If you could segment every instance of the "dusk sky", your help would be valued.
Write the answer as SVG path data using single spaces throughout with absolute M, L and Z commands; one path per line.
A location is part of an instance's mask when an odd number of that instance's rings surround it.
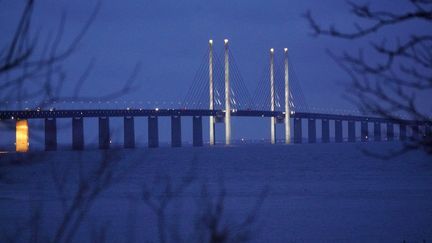
M 67 94 L 92 60 L 96 61 L 92 73 L 82 90 L 82 95 L 94 97 L 120 89 L 124 80 L 130 75 L 136 63 L 141 63 L 141 70 L 134 83 L 139 87 L 131 93 L 119 98 L 120 101 L 178 102 L 183 100 L 206 51 L 208 40 L 214 39 L 216 53 L 222 54 L 224 37 L 229 39 L 231 49 L 250 93 L 255 90 L 259 78 L 268 63 L 268 53 L 270 48 L 275 48 L 276 55 L 282 55 L 284 46 L 290 49 L 290 63 L 295 70 L 310 108 L 327 110 L 338 109 L 356 110 L 343 96 L 346 92 L 342 84 L 349 82 L 349 78 L 326 53 L 326 48 L 340 54 L 343 50 L 356 51 L 358 47 L 366 47 L 368 41 L 344 41 L 324 37 L 314 38 L 307 21 L 301 15 L 310 9 L 317 20 L 325 26 L 335 23 L 338 27 L 349 31 L 355 21 L 350 14 L 348 4 L 344 1 L 320 1 L 316 0 L 298 1 L 186 1 L 144 1 L 102 1 L 99 14 L 74 55 L 65 62 L 64 66 L 67 73 L 68 83 L 63 91 Z M 37 1 L 33 28 L 46 37 L 51 32 L 56 31 L 62 10 L 66 12 L 66 31 L 63 43 L 69 43 L 83 25 L 96 5 L 95 1 L 45 1 Z M 16 19 L 23 7 L 20 1 L 3 1 L 0 10 L 0 31 L 10 36 L 16 25 Z M 373 37 L 380 39 L 382 34 L 398 35 L 425 30 L 426 25 L 418 24 L 399 27 L 396 31 L 390 28 Z M 386 7 L 390 5 L 396 11 L 407 7 L 407 2 L 386 0 L 371 6 Z M 264 136 L 267 132 L 265 127 L 256 137 Z M 1 37 L 1 44 L 9 40 Z

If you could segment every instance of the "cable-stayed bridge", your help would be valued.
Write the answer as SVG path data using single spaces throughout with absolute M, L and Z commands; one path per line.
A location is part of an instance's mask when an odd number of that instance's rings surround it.
M 348 142 L 355 142 L 357 136 L 356 123 L 360 123 L 360 141 L 372 140 L 369 131 L 369 123 L 373 123 L 373 141 L 395 140 L 395 124 L 399 129 L 399 139 L 407 139 L 407 126 L 412 130 L 412 136 L 422 136 L 430 130 L 432 124 L 404 119 L 390 119 L 372 115 L 366 116 L 354 111 L 340 111 L 326 112 L 310 109 L 307 103 L 293 66 L 289 61 L 288 49 L 283 49 L 283 55 L 275 56 L 275 50 L 270 48 L 268 65 L 264 70 L 255 91 L 251 94 L 246 86 L 233 54 L 229 47 L 229 41 L 224 39 L 224 53 L 220 56 L 214 52 L 213 41 L 209 40 L 209 49 L 204 56 L 191 85 L 183 100 L 175 102 L 117 101 L 85 101 L 62 102 L 51 101 L 45 105 L 49 109 L 8 109 L 9 105 L 13 107 L 15 102 L 3 101 L 0 113 L 0 120 L 16 120 L 16 151 L 28 151 L 28 119 L 45 119 L 45 150 L 57 150 L 57 126 L 56 119 L 72 118 L 72 149 L 83 150 L 85 137 L 83 118 L 96 117 L 99 121 L 99 149 L 106 149 L 110 148 L 110 117 L 124 117 L 124 148 L 135 148 L 135 134 L 134 117 L 148 117 L 148 147 L 159 147 L 159 138 L 158 117 L 166 116 L 171 117 L 171 145 L 177 147 L 182 145 L 181 134 L 181 117 L 192 117 L 193 146 L 203 146 L 203 117 L 209 117 L 209 144 L 214 146 L 216 134 L 215 123 L 224 123 L 225 131 L 225 144 L 230 145 L 232 140 L 231 117 L 263 117 L 269 120 L 269 137 L 272 144 L 276 143 L 276 126 L 281 123 L 284 128 L 284 140 L 285 144 L 302 142 L 303 134 L 303 120 L 307 120 L 307 141 L 314 144 L 317 140 L 317 120 L 321 122 L 321 141 L 330 143 L 330 121 L 334 121 L 334 137 L 336 142 L 343 142 L 343 123 L 347 123 Z M 386 130 L 385 138 L 381 135 L 383 123 Z M 32 106 L 32 102 L 24 101 L 24 105 Z M 293 134 L 291 130 L 291 120 L 293 124 Z M 76 108 L 67 108 L 69 105 Z M 85 109 L 94 106 L 99 107 Z

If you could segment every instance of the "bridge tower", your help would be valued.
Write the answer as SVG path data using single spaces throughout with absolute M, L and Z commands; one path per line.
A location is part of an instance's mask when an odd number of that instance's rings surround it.
M 209 100 L 209 110 L 213 110 L 214 108 L 214 99 L 213 72 L 213 40 L 209 40 Z M 209 140 L 210 145 L 214 145 L 215 143 L 215 117 L 213 116 L 209 116 Z
M 274 77 L 274 50 L 272 47 L 270 50 L 270 97 L 270 110 L 273 112 L 275 109 L 275 96 Z M 271 126 L 270 124 L 271 132 L 271 144 L 275 144 L 276 142 L 276 120 L 274 116 L 271 116 Z
M 225 80 L 225 135 L 226 145 L 230 145 L 231 139 L 231 118 L 230 97 L 230 88 L 229 67 L 229 54 L 228 43 L 228 39 L 224 39 L 224 60 Z
M 284 100 L 285 106 L 285 121 L 284 126 L 285 124 L 285 143 L 288 144 L 291 142 L 290 118 L 290 109 L 289 98 L 290 94 L 289 87 L 289 83 L 288 54 L 288 48 L 284 48 L 284 69 L 285 89 L 285 93 L 284 91 L 285 97 L 285 102 Z

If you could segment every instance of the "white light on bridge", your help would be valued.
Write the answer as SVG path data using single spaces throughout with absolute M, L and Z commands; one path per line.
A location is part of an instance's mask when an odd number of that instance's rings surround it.
M 224 39 L 224 43 L 227 44 L 228 43 L 228 39 Z
M 274 48 L 271 48 L 270 51 L 271 52 L 273 53 L 274 52 Z
M 155 108 L 155 111 L 159 111 L 159 108 Z
M 209 41 L 209 44 L 213 44 L 213 40 L 211 38 Z
M 284 52 L 287 52 L 288 50 L 288 48 L 284 48 Z

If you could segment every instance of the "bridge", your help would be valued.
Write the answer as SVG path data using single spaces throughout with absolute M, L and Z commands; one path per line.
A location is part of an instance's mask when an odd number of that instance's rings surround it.
M 224 45 L 223 62 L 214 52 L 212 39 L 208 42 L 209 47 L 197 74 L 183 102 L 178 103 L 180 107 L 162 108 L 91 109 L 66 109 L 6 110 L 0 111 L 0 120 L 16 120 L 16 152 L 26 152 L 29 148 L 28 141 L 29 119 L 44 119 L 45 129 L 45 150 L 57 150 L 57 119 L 72 118 L 72 150 L 85 150 L 84 142 L 85 138 L 83 119 L 92 117 L 99 119 L 99 149 L 110 149 L 110 117 L 124 117 L 124 148 L 135 148 L 135 138 L 134 117 L 148 117 L 148 146 L 154 148 L 159 146 L 159 138 L 158 117 L 171 117 L 171 146 L 176 147 L 182 146 L 181 132 L 181 121 L 183 117 L 192 117 L 193 146 L 203 146 L 203 117 L 208 117 L 209 123 L 209 144 L 214 146 L 216 134 L 215 123 L 225 123 L 225 144 L 230 145 L 232 140 L 231 127 L 231 117 L 258 117 L 269 118 L 270 132 L 270 140 L 271 144 L 276 144 L 276 130 L 277 124 L 284 124 L 284 140 L 286 144 L 293 143 L 302 143 L 303 134 L 303 120 L 307 120 L 307 142 L 312 143 L 317 143 L 317 120 L 321 120 L 321 142 L 330 142 L 330 121 L 334 121 L 334 133 L 335 142 L 343 142 L 343 123 L 347 123 L 348 142 L 356 142 L 357 138 L 356 123 L 360 123 L 360 141 L 366 142 L 372 140 L 369 131 L 369 123 L 373 123 L 373 141 L 383 141 L 382 126 L 385 125 L 386 131 L 385 140 L 389 141 L 396 139 L 395 134 L 395 125 L 399 128 L 399 140 L 407 139 L 407 127 L 412 130 L 411 136 L 422 136 L 429 133 L 432 124 L 404 119 L 390 119 L 372 115 L 368 116 L 353 114 L 332 114 L 320 112 L 311 112 L 308 108 L 301 89 L 289 64 L 288 49 L 283 49 L 283 57 L 281 61 L 275 58 L 275 50 L 270 48 L 269 59 L 269 64 L 253 96 L 249 94 L 229 48 L 229 41 L 225 38 Z M 291 131 L 291 120 L 293 124 L 293 137 Z

